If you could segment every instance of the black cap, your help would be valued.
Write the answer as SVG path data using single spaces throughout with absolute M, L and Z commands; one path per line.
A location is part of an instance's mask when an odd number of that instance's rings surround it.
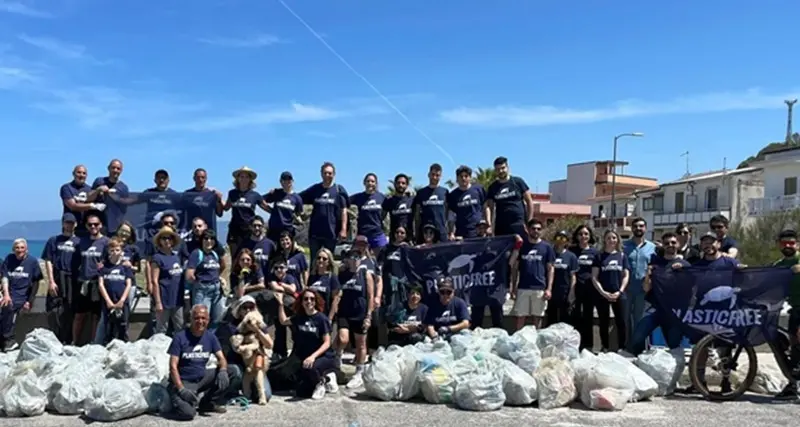
M 64 213 L 62 217 L 62 222 L 69 222 L 76 223 L 77 221 L 75 215 L 69 212 L 65 213 Z
M 155 176 L 162 175 L 169 177 L 169 173 L 164 169 L 160 169 L 155 172 Z
M 439 280 L 437 288 L 440 290 L 443 289 L 454 289 L 454 284 L 451 278 L 447 277 L 446 277 Z
M 293 180 L 293 176 L 291 172 L 287 171 L 283 171 L 280 176 L 280 180 L 283 181 Z
M 569 235 L 566 230 L 559 230 L 555 235 L 555 237 L 563 237 L 569 239 Z

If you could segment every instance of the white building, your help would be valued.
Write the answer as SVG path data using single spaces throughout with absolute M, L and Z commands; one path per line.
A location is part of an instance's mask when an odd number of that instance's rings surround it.
M 748 213 L 755 217 L 762 216 L 773 212 L 789 210 L 800 208 L 800 194 L 798 194 L 798 177 L 800 177 L 800 147 L 792 146 L 769 151 L 761 161 L 752 162 L 751 166 L 763 168 L 764 193 L 762 197 L 751 199 L 748 203 Z
M 632 230 L 631 225 L 632 219 L 636 217 L 636 195 L 633 193 L 615 195 L 616 215 L 615 221 L 617 230 L 623 238 L 630 238 Z M 607 229 L 612 228 L 611 218 L 611 196 L 601 196 L 589 199 L 592 219 L 590 225 L 599 232 Z
M 741 169 L 718 171 L 688 176 L 679 180 L 662 184 L 655 188 L 637 191 L 636 212 L 648 222 L 649 239 L 659 239 L 662 233 L 674 230 L 678 224 L 687 223 L 694 229 L 694 238 L 709 231 L 709 220 L 716 215 L 723 215 L 733 222 L 746 222 L 750 220 L 748 204 L 750 200 L 764 197 L 763 171 L 761 167 L 749 167 Z

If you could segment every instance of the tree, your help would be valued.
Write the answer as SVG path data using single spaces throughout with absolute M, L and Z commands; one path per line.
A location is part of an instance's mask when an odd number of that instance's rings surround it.
M 800 208 L 791 211 L 775 212 L 751 220 L 745 224 L 732 224 L 728 233 L 738 242 L 739 253 L 738 257 L 744 264 L 753 266 L 770 265 L 782 257 L 776 242 L 778 234 L 785 229 L 793 229 L 797 230 L 800 225 Z
M 767 145 L 760 150 L 755 156 L 751 156 L 746 159 L 740 163 L 737 167 L 737 169 L 748 167 L 750 163 L 757 161 L 763 160 L 766 154 L 774 150 L 784 148 L 790 145 L 786 142 L 774 142 Z
M 553 222 L 545 226 L 543 239 L 551 241 L 557 232 L 562 231 L 562 230 L 567 232 L 571 238 L 572 234 L 577 227 L 581 225 L 586 225 L 586 220 L 580 217 L 573 215 L 568 215 L 557 219 Z

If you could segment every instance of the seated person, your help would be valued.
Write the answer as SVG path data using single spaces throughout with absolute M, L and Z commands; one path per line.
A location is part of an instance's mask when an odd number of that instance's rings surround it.
M 281 303 L 278 315 L 280 324 L 291 328 L 293 343 L 293 350 L 290 357 L 302 360 L 302 368 L 299 376 L 299 380 L 295 385 L 295 396 L 302 398 L 322 399 L 328 391 L 332 393 L 338 391 L 334 352 L 331 346 L 331 322 L 324 313 L 324 303 L 322 297 L 317 293 L 307 289 L 300 293 L 299 297 L 295 302 L 294 315 L 287 317 L 285 307 Z M 282 292 L 275 295 L 280 300 L 284 299 Z
M 470 327 L 470 316 L 466 302 L 462 299 L 454 295 L 454 286 L 451 278 L 445 278 L 438 284 L 438 289 L 439 299 L 434 301 L 428 309 L 424 323 L 428 336 L 433 339 L 437 338 L 448 339 L 454 334 Z
M 221 345 L 223 352 L 228 363 L 229 370 L 234 374 L 230 377 L 242 378 L 246 368 L 242 356 L 235 352 L 229 339 L 239 333 L 238 326 L 240 322 L 248 312 L 256 309 L 256 301 L 252 296 L 246 295 L 238 300 L 231 311 L 232 315 L 230 319 L 218 327 L 215 333 Z M 254 333 L 265 349 L 271 349 L 273 345 L 272 339 L 269 335 L 266 326 L 265 329 L 250 331 Z M 268 380 L 264 377 L 264 385 L 266 400 L 270 400 L 272 396 L 272 391 Z M 239 384 L 232 384 L 231 390 L 233 395 L 238 393 Z M 257 396 L 244 396 L 252 401 L 257 401 Z M 251 387 L 250 390 L 255 390 L 255 387 Z
M 173 407 L 171 416 L 179 420 L 193 420 L 198 412 L 205 413 L 215 412 L 226 413 L 225 400 L 230 391 L 231 383 L 241 381 L 237 378 L 232 378 L 235 373 L 230 371 L 219 341 L 208 329 L 209 313 L 205 306 L 198 305 L 191 308 L 191 328 L 176 333 L 168 350 L 170 357 L 170 379 L 169 390 Z M 215 354 L 218 365 L 216 369 L 205 369 L 211 355 Z
M 420 342 L 424 340 L 424 328 L 422 323 L 425 319 L 428 311 L 428 307 L 421 303 L 422 297 L 420 287 L 415 287 L 408 290 L 407 303 L 396 312 L 388 313 L 388 341 L 390 345 L 394 345 L 403 346 Z
M 253 253 L 248 248 L 241 248 L 237 257 L 231 270 L 230 278 L 231 288 L 236 297 L 240 298 L 245 295 L 251 295 L 256 301 L 259 310 L 265 317 L 267 313 L 266 281 L 260 265 L 257 264 Z

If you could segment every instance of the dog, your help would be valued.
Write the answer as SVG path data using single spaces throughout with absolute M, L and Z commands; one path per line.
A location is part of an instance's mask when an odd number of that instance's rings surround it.
M 267 399 L 265 393 L 265 377 L 268 369 L 272 351 L 263 347 L 255 334 L 248 326 L 249 324 L 262 331 L 266 326 L 262 316 L 256 309 L 246 314 L 238 326 L 238 333 L 229 338 L 233 349 L 237 354 L 241 355 L 245 365 L 245 371 L 243 374 L 243 383 L 242 387 L 244 395 L 249 398 L 251 395 L 251 385 L 255 382 L 259 405 L 267 405 Z

